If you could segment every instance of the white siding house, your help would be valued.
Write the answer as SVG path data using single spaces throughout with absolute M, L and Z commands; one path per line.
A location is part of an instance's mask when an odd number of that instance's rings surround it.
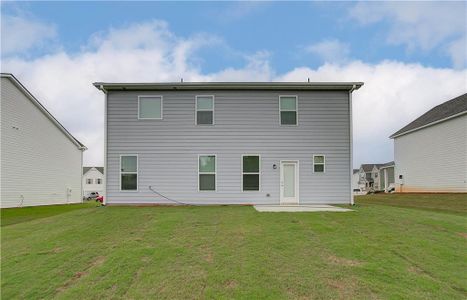
M 380 190 L 384 190 L 385 192 L 392 191 L 394 190 L 395 186 L 394 170 L 395 166 L 393 161 L 382 165 L 379 169 L 380 186 Z
M 83 193 L 85 197 L 90 193 L 93 192 L 98 192 L 99 194 L 103 194 L 104 190 L 104 168 L 102 167 L 83 167 Z
M 435 107 L 391 136 L 394 140 L 396 191 L 401 192 L 467 192 L 467 93 Z
M 2 208 L 28 206 L 73 203 L 81 202 L 82 196 L 81 176 L 82 168 L 82 154 L 86 147 L 73 137 L 12 74 L 1 73 L 1 96 L 0 100 L 1 128 L 1 154 L 0 167 L 1 171 L 0 190 L 1 199 L 0 203 Z

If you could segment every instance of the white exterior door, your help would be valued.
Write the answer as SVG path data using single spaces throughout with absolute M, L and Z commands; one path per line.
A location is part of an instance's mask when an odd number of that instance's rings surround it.
M 280 170 L 280 204 L 299 204 L 298 189 L 299 174 L 298 169 L 298 161 L 281 161 Z

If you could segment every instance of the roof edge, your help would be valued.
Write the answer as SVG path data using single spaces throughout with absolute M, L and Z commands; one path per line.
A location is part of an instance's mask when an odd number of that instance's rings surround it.
M 109 90 L 207 90 L 211 89 L 224 90 L 339 90 L 352 91 L 358 89 L 365 84 L 362 82 L 181 82 L 153 83 L 124 83 L 94 82 L 93 84 L 96 88 L 105 92 Z
M 391 139 L 392 139 L 411 133 L 422 129 L 428 127 L 447 121 L 447 120 L 455 118 L 465 114 L 467 114 L 467 111 L 463 111 L 463 112 L 458 113 L 442 119 L 437 120 L 421 126 L 414 128 L 410 130 L 405 131 L 398 134 L 395 133 L 388 137 Z
M 36 107 L 43 112 L 46 116 L 50 120 L 79 148 L 77 149 L 84 151 L 88 149 L 85 145 L 80 142 L 56 119 L 38 100 L 12 73 L 0 73 L 2 78 L 8 78 L 25 96 L 31 100 Z

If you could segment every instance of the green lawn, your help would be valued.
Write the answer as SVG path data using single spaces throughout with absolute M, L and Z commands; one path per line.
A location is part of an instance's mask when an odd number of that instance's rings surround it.
M 24 207 L 19 209 L 14 208 L 10 209 L 1 209 L 1 226 L 6 226 L 18 223 L 20 223 L 36 219 L 45 218 L 64 213 L 78 209 L 81 209 L 87 207 L 95 207 L 96 203 L 94 201 L 90 201 L 82 204 L 60 205 L 48 206 Z
M 21 209 L 2 211 L 2 217 L 9 215 L 8 225 L 2 227 L 1 244 L 1 299 L 48 299 L 52 298 L 73 299 L 132 299 L 157 298 L 176 299 L 211 298 L 289 298 L 338 299 L 359 298 L 396 299 L 466 299 L 467 295 L 467 197 L 439 195 L 425 196 L 376 195 L 358 197 L 354 213 L 258 213 L 251 207 L 97 207 L 90 205 L 42 218 L 27 219 Z M 418 204 L 400 208 L 409 201 Z M 438 203 L 444 199 L 444 204 L 439 211 Z

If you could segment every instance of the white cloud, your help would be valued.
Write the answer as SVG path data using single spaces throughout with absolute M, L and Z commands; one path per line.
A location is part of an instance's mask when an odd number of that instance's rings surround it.
M 317 55 L 326 62 L 337 62 L 335 63 L 343 62 L 347 60 L 350 53 L 350 48 L 349 44 L 341 42 L 336 39 L 328 39 L 330 40 L 325 40 L 319 43 L 307 46 L 305 49 L 306 52 Z
M 392 61 L 384 61 L 377 64 L 371 64 L 355 61 L 344 65 L 326 64 L 316 69 L 298 68 L 279 77 L 278 80 L 291 81 L 302 80 L 308 76 L 313 81 L 362 81 L 366 84 L 359 90 L 354 93 L 353 101 L 354 133 L 354 161 L 358 163 L 369 162 L 384 162 L 393 158 L 393 144 L 387 137 L 401 128 L 434 106 L 459 95 L 467 92 L 467 70 L 459 70 L 430 68 L 417 64 L 408 64 Z
M 48 24 L 35 19 L 30 16 L 23 16 L 17 15 L 15 16 L 2 14 L 1 19 L 1 49 L 2 55 L 7 55 L 13 53 L 25 52 L 33 47 L 43 47 L 47 41 L 48 42 L 56 37 L 56 29 L 54 25 Z
M 466 47 L 465 40 L 467 28 L 467 6 L 466 2 L 358 2 L 350 11 L 350 17 L 356 20 L 363 25 L 368 25 L 376 22 L 389 21 L 390 27 L 387 37 L 388 43 L 399 45 L 406 45 L 409 51 L 414 51 L 420 49 L 424 51 L 428 51 L 438 47 L 445 49 L 450 48 L 447 52 L 450 56 L 455 66 L 461 68 L 467 65 L 465 58 Z M 455 42 L 457 46 L 449 46 L 450 42 Z M 463 42 L 463 46 L 459 44 Z
M 279 75 L 269 63 L 271 53 L 260 51 L 246 57 L 244 66 L 239 68 L 229 68 L 213 73 L 203 73 L 200 66 L 195 63 L 196 50 L 203 47 L 224 46 L 218 38 L 204 34 L 182 38 L 172 33 L 165 22 L 153 21 L 117 28 L 94 35 L 90 43 L 79 53 L 72 55 L 60 52 L 33 59 L 10 57 L 3 60 L 2 71 L 14 73 L 63 124 L 71 132 L 89 148 L 85 153 L 85 164 L 103 164 L 103 95 L 90 84 L 95 81 L 143 82 L 168 81 L 179 81 L 181 76 L 186 81 L 302 81 L 309 77 L 314 81 L 365 81 L 365 86 L 354 94 L 355 161 L 359 163 L 366 161 L 380 162 L 392 159 L 392 143 L 387 137 L 392 133 L 431 107 L 466 91 L 467 70 L 437 69 L 415 64 L 409 64 L 387 61 L 376 64 L 369 64 L 356 61 L 337 64 L 326 64 L 316 69 L 301 67 Z

